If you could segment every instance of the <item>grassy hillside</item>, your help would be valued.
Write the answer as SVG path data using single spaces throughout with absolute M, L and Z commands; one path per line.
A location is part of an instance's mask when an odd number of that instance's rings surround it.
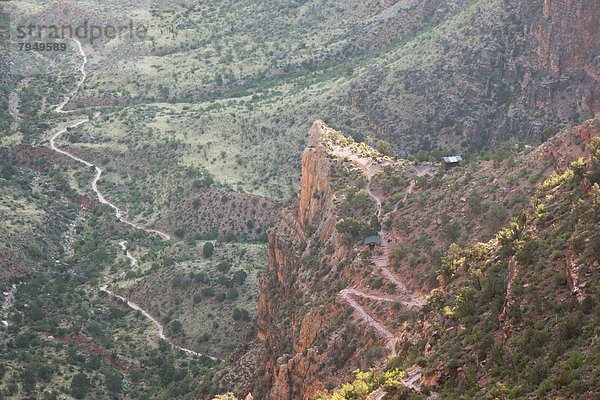
M 257 276 L 264 267 L 266 262 L 263 245 L 228 244 L 217 244 L 213 255 L 207 259 L 201 254 L 204 242 L 195 247 L 182 246 L 178 249 L 171 248 L 161 254 L 164 262 L 150 263 L 148 257 L 142 258 L 140 266 L 131 270 L 125 279 L 119 282 L 119 291 L 164 322 L 170 335 L 177 339 L 178 343 L 201 353 L 224 359 L 254 336 L 253 321 L 256 315 L 258 284 Z
M 0 393 L 7 399 L 39 394 L 49 398 L 101 398 L 117 396 L 126 391 L 131 398 L 174 398 L 186 396 L 201 398 L 215 390 L 214 376 L 222 365 L 203 357 L 188 357 L 159 339 L 155 327 L 146 317 L 99 291 L 102 284 L 108 284 L 146 307 L 166 326 L 165 334 L 176 342 L 224 359 L 236 351 L 253 331 L 253 322 L 256 311 L 257 275 L 264 264 L 264 244 L 215 243 L 214 255 L 204 255 L 204 243 L 192 237 L 167 243 L 144 233 L 116 223 L 111 208 L 98 205 L 77 190 L 77 179 L 89 179 L 73 161 L 56 167 L 54 154 L 43 148 L 24 147 L 3 151 L 0 183 L 3 195 L 0 210 L 2 243 L 0 292 L 2 301 L 8 308 L 1 313 L 0 337 L 3 349 L 0 371 Z M 134 267 L 120 245 L 126 239 L 128 252 L 139 261 Z M 16 297 L 12 299 L 11 283 L 17 284 Z
M 523 15 L 503 1 L 391 1 L 366 3 L 352 0 L 332 3 L 313 1 L 298 2 L 245 0 L 241 2 L 144 2 L 140 3 L 104 2 L 13 2 L 16 9 L 13 23 L 77 23 L 86 18 L 92 23 L 145 27 L 144 34 L 83 42 L 89 57 L 89 80 L 69 108 L 107 106 L 98 122 L 85 128 L 93 137 L 135 140 L 138 146 L 160 146 L 173 140 L 181 141 L 181 150 L 171 163 L 186 166 L 201 164 L 221 182 L 241 190 L 278 199 L 287 199 L 297 184 L 297 171 L 293 166 L 304 145 L 305 132 L 314 119 L 321 119 L 361 140 L 369 136 L 390 141 L 396 154 L 406 156 L 419 150 L 474 153 L 515 136 L 528 142 L 540 142 L 544 128 L 557 128 L 580 118 L 585 113 L 574 103 L 578 72 L 565 73 L 563 82 L 553 84 L 557 93 L 551 100 L 541 98 L 537 88 L 550 75 L 539 68 L 525 32 L 534 15 Z M 74 83 L 73 46 L 65 54 L 45 56 L 53 78 L 43 82 L 40 69 L 22 90 L 24 98 L 32 89 L 38 95 L 27 122 L 19 129 L 30 142 L 47 138 L 36 124 Z M 114 143 L 106 143 L 105 156 L 124 148 Z M 16 53 L 17 64 L 35 61 L 31 56 Z M 594 83 L 581 78 L 594 92 Z M 28 76 L 27 69 L 17 75 Z M 533 102 L 535 111 L 527 109 Z

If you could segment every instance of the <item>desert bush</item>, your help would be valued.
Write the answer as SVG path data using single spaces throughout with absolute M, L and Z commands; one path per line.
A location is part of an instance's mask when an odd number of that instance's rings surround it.
M 85 398 L 89 390 L 91 385 L 89 380 L 86 374 L 82 373 L 79 373 L 73 376 L 70 386 L 71 395 L 77 399 L 81 399 Z
M 181 273 L 177 273 L 174 277 L 172 281 L 172 284 L 173 288 L 184 288 L 188 287 L 191 283 L 191 279 Z
M 178 320 L 174 320 L 169 324 L 169 328 L 172 333 L 176 335 L 183 334 L 183 327 L 182 323 Z
M 380 289 L 383 285 L 383 278 L 377 278 L 372 282 L 371 287 L 375 289 Z
M 230 288 L 227 292 L 227 299 L 232 300 L 236 300 L 239 296 L 239 292 L 234 288 Z
M 195 293 L 192 298 L 194 303 L 195 304 L 199 304 L 202 300 L 202 295 L 199 293 Z
M 236 320 L 246 320 L 244 321 L 250 320 L 250 315 L 248 311 L 244 309 L 239 308 L 235 308 L 233 312 L 233 319 Z
M 203 256 L 206 258 L 211 258 L 214 253 L 214 246 L 212 242 L 206 242 L 203 247 Z
M 180 227 L 174 230 L 174 235 L 179 238 L 183 238 L 184 237 L 186 233 L 186 229 L 182 227 Z
M 117 373 L 113 372 L 110 372 L 105 375 L 105 379 L 104 381 L 105 385 L 109 392 L 114 393 L 112 394 L 117 394 L 121 392 L 123 388 L 123 381 L 121 375 Z
M 225 273 L 229 271 L 231 267 L 231 263 L 230 263 L 226 261 L 221 261 L 217 266 L 217 270 L 218 270 L 223 273 Z
M 403 243 L 399 242 L 393 246 L 391 253 L 392 262 L 397 266 L 400 262 L 406 255 L 407 251 Z
M 244 283 L 246 279 L 248 274 L 243 270 L 239 270 L 235 271 L 232 279 L 234 283 L 236 283 L 240 285 Z
M 593 183 L 600 183 L 600 137 L 595 137 L 592 141 L 588 146 L 590 157 L 587 174 L 588 179 Z
M 442 238 L 448 241 L 452 242 L 456 242 L 460 236 L 460 233 L 461 229 L 460 224 L 456 221 L 451 221 L 447 223 L 442 227 L 441 234 Z
M 537 251 L 539 247 L 539 243 L 535 240 L 526 239 L 528 240 L 521 240 L 517 242 L 515 258 L 521 265 L 526 266 L 531 266 L 538 258 Z

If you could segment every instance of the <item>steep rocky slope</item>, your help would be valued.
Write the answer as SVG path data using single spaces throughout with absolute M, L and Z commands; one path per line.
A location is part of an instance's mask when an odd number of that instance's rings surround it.
M 358 245 L 369 230 L 348 236 L 347 184 L 362 186 L 367 182 L 362 169 L 357 167 L 365 153 L 353 143 L 320 123 L 314 123 L 302 162 L 302 184 L 299 198 L 269 236 L 269 270 L 260 283 L 258 336 L 264 342 L 263 363 L 254 393 L 269 399 L 300 399 L 324 396 L 323 391 L 339 386 L 358 368 L 400 368 L 411 371 L 401 381 L 416 390 L 444 392 L 448 399 L 460 392 L 482 397 L 511 392 L 512 398 L 535 392 L 541 395 L 594 393 L 593 336 L 597 329 L 593 296 L 597 280 L 597 217 L 593 171 L 599 161 L 584 162 L 585 148 L 599 132 L 598 121 L 590 121 L 584 125 L 563 132 L 538 149 L 514 149 L 492 161 L 481 161 L 440 175 L 435 167 L 387 161 L 372 150 L 370 166 L 383 165 L 366 189 L 383 198 L 380 217 L 384 225 L 380 233 L 384 239 L 383 255 L 390 251 L 391 271 L 379 270 L 376 259 Z M 521 349 L 528 337 L 536 334 L 537 322 L 555 318 L 556 322 L 545 330 L 538 348 L 566 339 L 564 346 L 555 353 L 559 360 L 541 359 Z M 402 294 L 402 285 L 412 287 L 413 297 L 434 289 L 423 309 L 403 306 L 402 301 L 381 301 Z M 581 353 L 574 368 L 584 368 L 566 378 L 558 372 L 578 348 Z M 377 209 L 358 206 L 357 198 L 352 198 L 357 221 L 368 221 Z M 370 292 L 350 306 L 342 294 L 349 289 Z M 380 328 L 395 335 L 395 347 L 388 352 L 385 337 L 377 328 L 377 321 L 386 321 Z M 505 207 L 494 228 L 487 226 L 494 213 L 493 203 Z M 541 363 L 543 367 L 535 377 L 518 373 Z M 510 357 L 514 370 L 507 375 L 497 369 Z M 443 226 L 454 222 L 459 227 L 457 236 Z M 565 205 L 573 203 L 581 204 L 570 213 Z M 519 263 L 536 267 L 527 274 Z M 580 320 L 576 327 L 564 326 L 574 319 Z M 492 353 L 496 363 L 482 361 Z M 500 230 L 511 220 L 519 221 L 504 230 Z M 369 381 L 375 391 L 379 378 Z M 395 356 L 384 364 L 385 355 Z
M 573 160 L 585 155 L 585 147 L 598 132 L 592 120 L 580 126 L 565 130 L 536 149 L 521 146 L 501 147 L 488 159 L 482 159 L 468 163 L 465 167 L 440 174 L 432 172 L 431 166 L 390 167 L 382 171 L 375 181 L 375 188 L 386 196 L 382 222 L 389 230 L 394 243 L 399 243 L 393 252 L 392 265 L 414 289 L 435 287 L 437 283 L 436 267 L 452 242 L 467 247 L 481 241 L 488 241 L 529 203 L 537 185 L 557 170 L 564 171 Z
M 556 173 L 538 185 L 530 205 L 506 228 L 490 241 L 462 249 L 454 245 L 441 263 L 439 288 L 433 291 L 423 312 L 409 327 L 408 341 L 404 343 L 401 357 L 397 362 L 406 366 L 417 364 L 422 368 L 421 392 L 437 391 L 444 399 L 465 396 L 472 398 L 596 398 L 600 392 L 598 385 L 598 349 L 599 309 L 597 301 L 600 274 L 598 230 L 600 223 L 598 211 L 598 158 L 600 154 L 600 140 L 593 141 L 593 155 L 585 160 L 581 158 L 562 172 Z M 599 134 L 597 126 L 593 135 Z
M 568 1 L 537 0 L 528 2 L 512 1 L 469 2 L 438 24 L 416 32 L 417 39 L 389 53 L 382 62 L 354 80 L 348 92 L 349 111 L 340 121 L 351 118 L 354 124 L 340 125 L 352 133 L 371 131 L 395 144 L 399 152 L 418 149 L 476 149 L 489 146 L 515 136 L 534 142 L 541 140 L 544 129 L 564 127 L 568 122 L 581 121 L 599 111 L 600 82 L 598 78 L 598 52 L 600 17 L 597 4 L 594 0 Z
M 336 300 L 339 291 L 351 283 L 356 268 L 367 272 L 366 266 L 336 229 L 336 224 L 343 213 L 341 205 L 336 204 L 335 197 L 346 184 L 360 185 L 362 174 L 350 161 L 336 158 L 331 152 L 338 134 L 317 121 L 311 130 L 307 149 L 302 158 L 302 184 L 298 200 L 269 236 L 269 271 L 260 282 L 258 336 L 265 344 L 261 382 L 256 391 L 270 399 L 285 399 L 310 397 L 325 386 L 333 387 L 349 377 L 349 372 L 358 366 L 357 360 L 369 344 L 376 344 L 379 340 L 375 333 L 352 322 L 351 311 L 344 303 Z M 369 211 L 363 215 L 359 212 L 354 215 L 363 221 L 368 221 Z

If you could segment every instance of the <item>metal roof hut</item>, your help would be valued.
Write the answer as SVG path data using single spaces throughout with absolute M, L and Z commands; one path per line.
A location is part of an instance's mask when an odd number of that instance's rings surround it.
M 445 171 L 446 171 L 452 168 L 459 166 L 463 160 L 461 156 L 453 156 L 449 157 L 443 157 L 442 160 L 442 166 Z
M 372 251 L 373 250 L 378 246 L 380 247 L 382 244 L 381 238 L 378 236 L 369 236 L 371 237 L 367 237 L 364 241 L 364 245 L 369 247 L 368 248 Z

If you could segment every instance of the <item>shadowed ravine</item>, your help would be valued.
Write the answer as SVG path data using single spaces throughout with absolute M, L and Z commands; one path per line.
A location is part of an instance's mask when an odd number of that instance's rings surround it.
M 169 240 L 172 238 L 167 233 L 153 229 L 149 229 L 126 219 L 123 212 L 119 207 L 107 200 L 98 187 L 98 183 L 102 176 L 103 170 L 91 162 L 78 157 L 58 147 L 57 142 L 64 133 L 69 129 L 77 127 L 89 122 L 91 120 L 86 117 L 71 123 L 64 128 L 55 133 L 49 141 L 51 149 L 58 153 L 66 156 L 88 167 L 94 167 L 96 172 L 94 179 L 91 183 L 91 187 L 100 203 L 107 205 L 113 209 L 117 218 L 119 221 L 137 229 L 144 231 L 150 234 L 158 235 L 162 240 Z M 101 285 L 100 290 L 124 302 L 131 308 L 140 312 L 156 326 L 159 338 L 170 344 L 173 348 L 194 356 L 205 356 L 192 350 L 179 346 L 174 343 L 164 335 L 164 328 L 162 324 L 140 306 L 117 294 L 108 289 L 108 284 Z M 77 110 L 64 111 L 64 107 L 68 104 L 81 88 L 87 77 L 86 69 L 87 59 L 85 52 L 81 44 L 77 39 L 73 39 L 77 45 L 79 53 L 82 58 L 82 62 L 80 70 L 82 76 L 75 89 L 56 107 L 55 112 L 61 114 L 69 114 Z M 123 249 L 132 266 L 136 265 L 137 261 L 127 249 L 127 242 L 123 241 L 119 243 Z M 94 118 L 98 118 L 99 112 L 94 115 Z M 217 360 L 216 358 L 208 356 L 212 360 Z

